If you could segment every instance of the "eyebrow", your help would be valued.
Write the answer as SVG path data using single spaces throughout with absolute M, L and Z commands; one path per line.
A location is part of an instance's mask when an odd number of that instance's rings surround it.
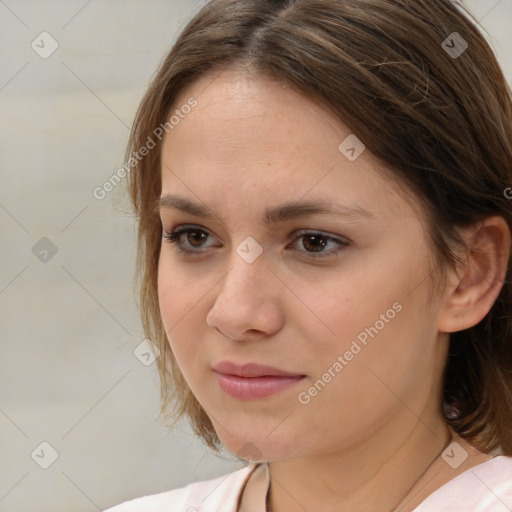
M 366 209 L 352 205 L 343 205 L 329 200 L 321 199 L 321 200 L 298 202 L 290 202 L 265 210 L 262 219 L 263 224 L 272 225 L 301 216 L 319 214 L 338 216 L 345 218 L 363 218 L 375 220 L 376 218 L 373 213 Z M 187 198 L 174 194 L 166 194 L 161 197 L 157 206 L 158 214 L 161 210 L 170 209 L 176 209 L 192 215 L 204 218 L 216 218 L 222 220 L 212 209 L 205 205 L 194 202 Z

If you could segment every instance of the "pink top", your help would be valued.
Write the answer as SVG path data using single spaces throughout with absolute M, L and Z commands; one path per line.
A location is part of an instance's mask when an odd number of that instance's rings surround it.
M 103 512 L 265 512 L 265 500 L 269 483 L 268 464 L 252 464 L 234 472 L 212 480 L 193 483 L 182 488 L 134 499 L 108 509 Z M 442 486 L 425 499 L 413 512 L 512 512 L 512 457 L 498 456 L 467 470 Z

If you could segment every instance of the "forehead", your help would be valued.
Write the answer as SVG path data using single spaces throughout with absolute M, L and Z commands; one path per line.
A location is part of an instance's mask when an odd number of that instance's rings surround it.
M 260 176 L 264 173 L 276 176 L 291 169 L 300 158 L 309 157 L 316 153 L 317 163 L 314 167 L 329 169 L 337 156 L 339 142 L 351 132 L 340 123 L 329 118 L 327 112 L 294 90 L 281 84 L 235 70 L 226 70 L 220 73 L 206 76 L 181 93 L 174 103 L 170 116 L 193 98 L 198 105 L 165 135 L 162 163 L 182 164 L 186 159 L 187 169 L 196 162 L 207 163 L 219 172 L 225 163 L 232 170 L 236 167 L 238 176 L 256 165 Z M 297 170 L 292 168 L 294 180 L 299 178 Z
M 315 132 L 321 131 L 325 138 L 326 132 L 336 132 L 331 134 L 332 140 L 325 142 L 337 148 L 337 142 L 340 137 L 351 132 L 346 127 L 329 115 L 328 110 L 317 102 L 307 98 L 301 93 L 294 90 L 291 86 L 238 70 L 225 70 L 219 73 L 207 75 L 182 92 L 176 100 L 170 114 L 174 112 L 193 98 L 197 101 L 197 106 L 179 124 L 173 128 L 166 139 L 173 139 L 178 132 L 181 139 L 191 134 L 197 144 L 209 140 L 223 146 L 243 145 L 248 152 L 265 142 L 272 147 L 286 139 L 286 146 L 279 144 L 281 150 L 300 149 L 299 142 L 308 147 L 308 142 L 313 143 Z
M 263 204 L 269 202 L 288 202 L 301 199 L 326 198 L 330 200 L 342 199 L 346 202 L 376 213 L 397 204 L 389 198 L 397 192 L 390 187 L 382 165 L 365 149 L 357 159 L 351 161 L 340 149 L 340 145 L 354 137 L 349 128 L 328 112 L 326 108 L 285 85 L 238 71 L 226 70 L 214 75 L 205 76 L 180 94 L 174 104 L 170 116 L 192 99 L 198 103 L 188 114 L 179 116 L 179 121 L 165 137 L 162 152 L 161 167 L 163 194 L 178 190 L 207 203 L 213 198 L 217 206 L 228 198 L 240 200 L 242 204 Z

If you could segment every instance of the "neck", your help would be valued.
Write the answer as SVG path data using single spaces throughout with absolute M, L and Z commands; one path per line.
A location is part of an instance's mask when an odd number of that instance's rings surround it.
M 403 417 L 391 421 L 379 430 L 349 446 L 324 454 L 283 461 L 269 462 L 271 480 L 270 507 L 273 512 L 302 512 L 306 510 L 321 510 L 325 512 L 348 510 L 352 512 L 363 512 L 369 510 L 408 512 L 415 500 L 410 498 L 421 482 L 425 482 L 440 469 L 439 462 L 446 465 L 439 456 L 451 440 L 451 432 L 440 415 L 425 423 L 407 410 L 409 417 L 405 422 Z

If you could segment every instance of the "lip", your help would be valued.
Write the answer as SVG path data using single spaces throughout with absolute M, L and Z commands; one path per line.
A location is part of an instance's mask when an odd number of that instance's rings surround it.
M 270 366 L 251 363 L 240 365 L 228 361 L 224 361 L 213 367 L 213 371 L 217 379 L 222 390 L 227 394 L 239 400 L 254 400 L 266 398 L 286 389 L 294 385 L 303 379 L 305 375 L 293 373 L 278 369 Z
M 253 363 L 247 363 L 239 365 L 229 361 L 223 361 L 214 366 L 213 370 L 218 373 L 222 374 L 248 378 L 273 376 L 278 377 L 293 377 L 302 376 L 300 374 L 289 372 L 269 366 Z

